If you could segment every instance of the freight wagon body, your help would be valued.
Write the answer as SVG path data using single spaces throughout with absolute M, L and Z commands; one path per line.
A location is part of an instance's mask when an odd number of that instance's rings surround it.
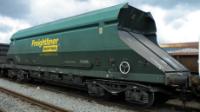
M 8 59 L 9 65 L 21 70 L 18 77 L 29 75 L 28 77 L 37 78 L 65 83 L 71 81 L 76 84 L 87 86 L 89 94 L 90 93 L 101 96 L 105 95 L 105 91 L 114 94 L 125 92 L 126 100 L 151 105 L 154 100 L 154 92 L 159 90 L 148 85 L 156 85 L 169 87 L 174 86 L 182 86 L 188 85 L 188 77 L 189 73 L 187 69 L 164 51 L 157 46 L 156 37 L 156 28 L 154 20 L 150 13 L 147 13 L 130 6 L 127 4 L 121 4 L 115 6 L 99 10 L 76 16 L 41 25 L 20 31 L 14 34 L 11 40 L 10 48 L 8 54 Z M 8 74 L 13 77 L 14 71 L 9 69 Z

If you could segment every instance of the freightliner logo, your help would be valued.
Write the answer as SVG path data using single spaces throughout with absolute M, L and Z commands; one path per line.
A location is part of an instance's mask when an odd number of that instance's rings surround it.
M 42 39 L 32 40 L 31 46 L 33 47 L 37 47 L 42 49 L 42 52 L 46 53 L 47 52 L 57 52 L 58 51 L 58 47 L 59 39 L 57 38 L 44 38 Z

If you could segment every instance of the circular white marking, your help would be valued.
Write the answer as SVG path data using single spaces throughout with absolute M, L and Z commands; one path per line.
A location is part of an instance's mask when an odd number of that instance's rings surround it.
M 119 66 L 119 69 L 122 74 L 128 74 L 130 70 L 130 65 L 128 61 L 122 61 Z

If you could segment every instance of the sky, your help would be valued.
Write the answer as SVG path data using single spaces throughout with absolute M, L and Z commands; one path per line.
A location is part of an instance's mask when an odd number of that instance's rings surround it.
M 200 29 L 199 31 L 200 23 L 200 0 L 0 0 L 0 43 L 9 43 L 12 35 L 17 31 L 44 23 L 72 16 L 102 8 L 111 6 L 122 3 L 127 2 L 132 6 L 140 9 L 146 12 L 151 12 L 156 22 L 158 42 L 161 44 L 166 43 L 189 42 L 197 42 L 200 37 Z

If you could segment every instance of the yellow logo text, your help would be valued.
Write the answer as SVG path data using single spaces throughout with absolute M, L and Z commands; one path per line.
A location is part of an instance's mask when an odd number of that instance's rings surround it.
M 54 39 L 48 38 L 44 38 L 42 39 L 32 40 L 31 46 L 36 47 L 42 48 L 42 52 L 57 52 L 58 50 L 58 45 L 59 39 L 57 38 L 52 38 Z

